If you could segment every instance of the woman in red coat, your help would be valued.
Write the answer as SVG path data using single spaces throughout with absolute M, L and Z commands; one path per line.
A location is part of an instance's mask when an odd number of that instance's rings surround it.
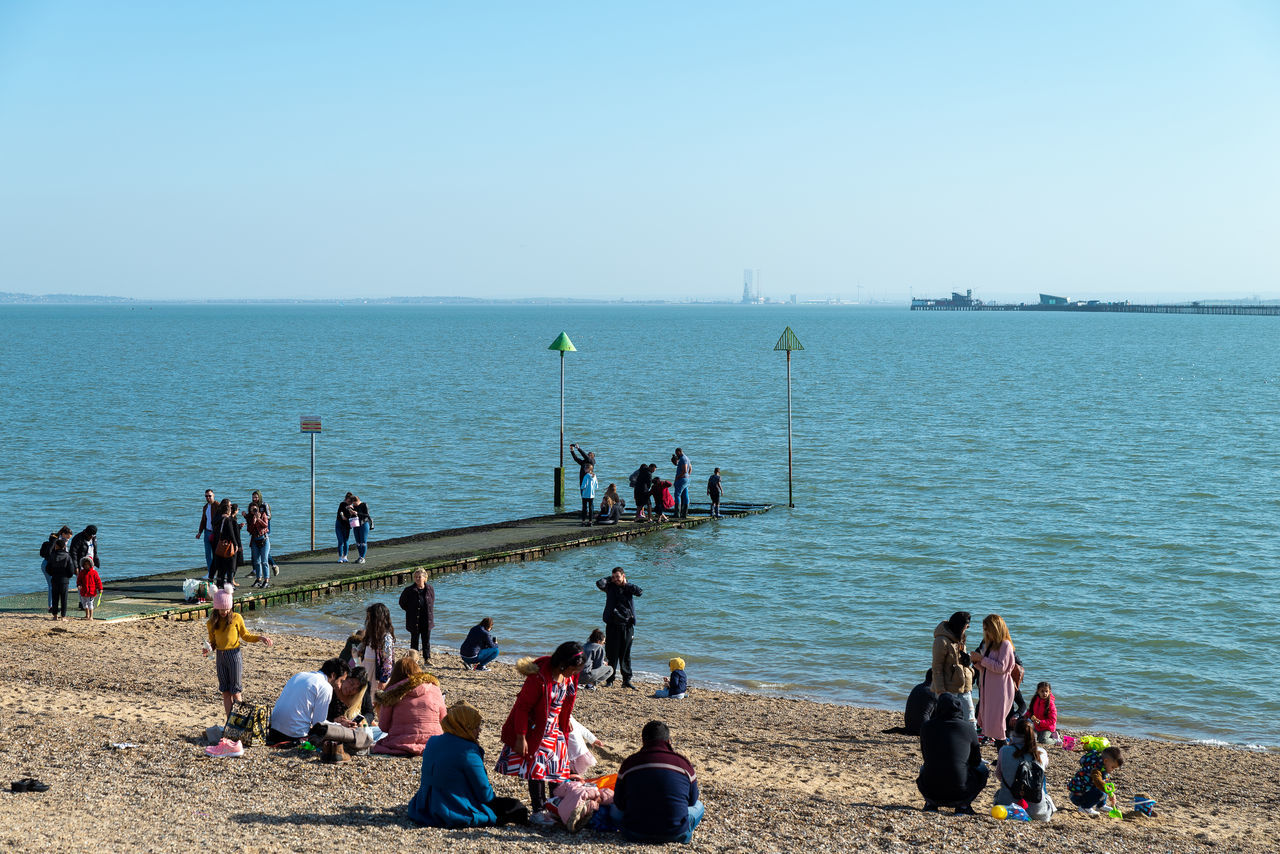
M 578 678 L 586 660 L 581 644 L 574 642 L 562 643 L 549 657 L 520 659 L 516 668 L 526 679 L 502 728 L 501 735 L 504 746 L 495 766 L 497 772 L 528 780 L 532 813 L 537 814 L 545 805 L 547 780 L 555 784 L 574 776 L 567 754 L 566 736 L 578 686 Z

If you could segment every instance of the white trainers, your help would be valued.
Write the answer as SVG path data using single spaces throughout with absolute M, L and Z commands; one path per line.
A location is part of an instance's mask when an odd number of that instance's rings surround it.
M 1078 811 L 1086 816 L 1095 817 L 1099 815 L 1098 811 L 1094 808 L 1078 807 Z
M 365 564 L 366 560 L 364 557 L 360 557 L 357 561 L 358 564 Z

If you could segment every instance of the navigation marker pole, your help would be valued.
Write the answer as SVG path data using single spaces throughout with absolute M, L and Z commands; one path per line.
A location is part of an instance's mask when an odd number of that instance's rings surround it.
M 565 352 L 574 352 L 576 349 L 565 332 L 561 332 L 547 349 L 560 352 L 560 430 L 559 467 L 555 469 L 554 482 L 554 504 L 557 509 L 563 507 L 564 501 L 564 388 Z
M 300 421 L 300 432 L 310 434 L 310 460 L 311 482 L 311 509 L 310 550 L 315 552 L 315 436 L 321 432 L 321 419 L 317 416 L 301 416 Z
M 789 326 L 787 326 L 775 347 L 774 351 L 786 351 L 787 390 L 788 459 L 788 506 L 794 509 L 792 478 L 792 406 L 791 383 L 791 351 L 804 349 Z

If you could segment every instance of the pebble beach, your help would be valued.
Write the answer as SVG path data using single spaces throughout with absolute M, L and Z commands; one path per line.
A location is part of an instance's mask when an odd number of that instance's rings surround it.
M 212 661 L 200 657 L 203 624 L 157 621 L 111 624 L 0 616 L 0 642 L 15 655 L 0 698 L 1 849 L 29 852 L 94 849 L 153 852 L 200 848 L 247 852 L 439 849 L 468 852 L 616 849 L 629 844 L 617 836 L 515 827 L 452 831 L 417 827 L 406 819 L 404 808 L 417 787 L 420 759 L 364 755 L 342 765 L 324 765 L 314 754 L 252 746 L 241 759 L 212 759 L 203 754 L 205 728 L 222 720 Z M 1115 777 L 1122 801 L 1141 791 L 1157 799 L 1156 817 L 1127 814 L 1124 820 L 1084 817 L 1067 803 L 1065 788 L 1079 755 L 1054 749 L 1048 773 L 1050 790 L 1061 810 L 1047 826 L 990 818 L 991 787 L 976 800 L 977 818 L 924 813 L 913 782 L 920 757 L 915 739 L 881 732 L 902 722 L 895 713 L 776 697 L 699 690 L 692 672 L 693 690 L 686 701 L 653 700 L 651 684 L 634 693 L 617 688 L 582 693 L 574 714 L 604 742 L 596 770 L 606 774 L 637 747 L 642 724 L 657 717 L 670 724 L 674 746 L 695 763 L 708 813 L 690 848 L 701 851 L 904 851 L 1151 852 L 1276 850 L 1280 755 L 1218 746 L 1112 737 L 1126 750 L 1127 763 Z M 449 702 L 466 699 L 486 718 L 481 742 L 490 763 L 500 749 L 498 731 L 521 682 L 513 667 L 496 662 L 488 672 L 465 672 L 455 656 L 436 650 L 431 663 Z M 245 652 L 245 699 L 270 701 L 291 674 L 310 669 L 339 652 L 330 641 L 278 634 L 274 649 L 252 644 Z M 9 793 L 8 782 L 30 775 L 51 785 L 46 793 Z M 491 774 L 496 793 L 527 799 L 521 781 Z

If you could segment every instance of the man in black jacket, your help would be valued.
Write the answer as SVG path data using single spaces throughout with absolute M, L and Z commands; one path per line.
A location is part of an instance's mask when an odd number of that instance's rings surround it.
M 606 629 L 605 648 L 606 656 L 612 672 L 604 682 L 605 686 L 611 686 L 620 671 L 622 678 L 622 687 L 635 689 L 632 683 L 631 651 L 635 621 L 633 597 L 643 595 L 638 586 L 627 582 L 623 567 L 615 567 L 610 576 L 598 580 L 595 585 L 607 595 L 603 616 Z
M 917 781 L 918 788 L 925 800 L 925 811 L 935 811 L 940 807 L 953 807 L 957 814 L 974 814 L 971 804 L 987 783 L 989 772 L 987 765 L 981 760 L 980 747 L 975 725 L 964 717 L 959 699 L 952 693 L 943 693 L 938 698 L 934 714 L 921 726 L 921 749 L 923 761 Z
M 636 508 L 635 522 L 639 522 L 645 518 L 645 509 L 648 503 L 654 474 L 657 468 L 656 464 L 642 464 L 634 475 L 633 489 Z

